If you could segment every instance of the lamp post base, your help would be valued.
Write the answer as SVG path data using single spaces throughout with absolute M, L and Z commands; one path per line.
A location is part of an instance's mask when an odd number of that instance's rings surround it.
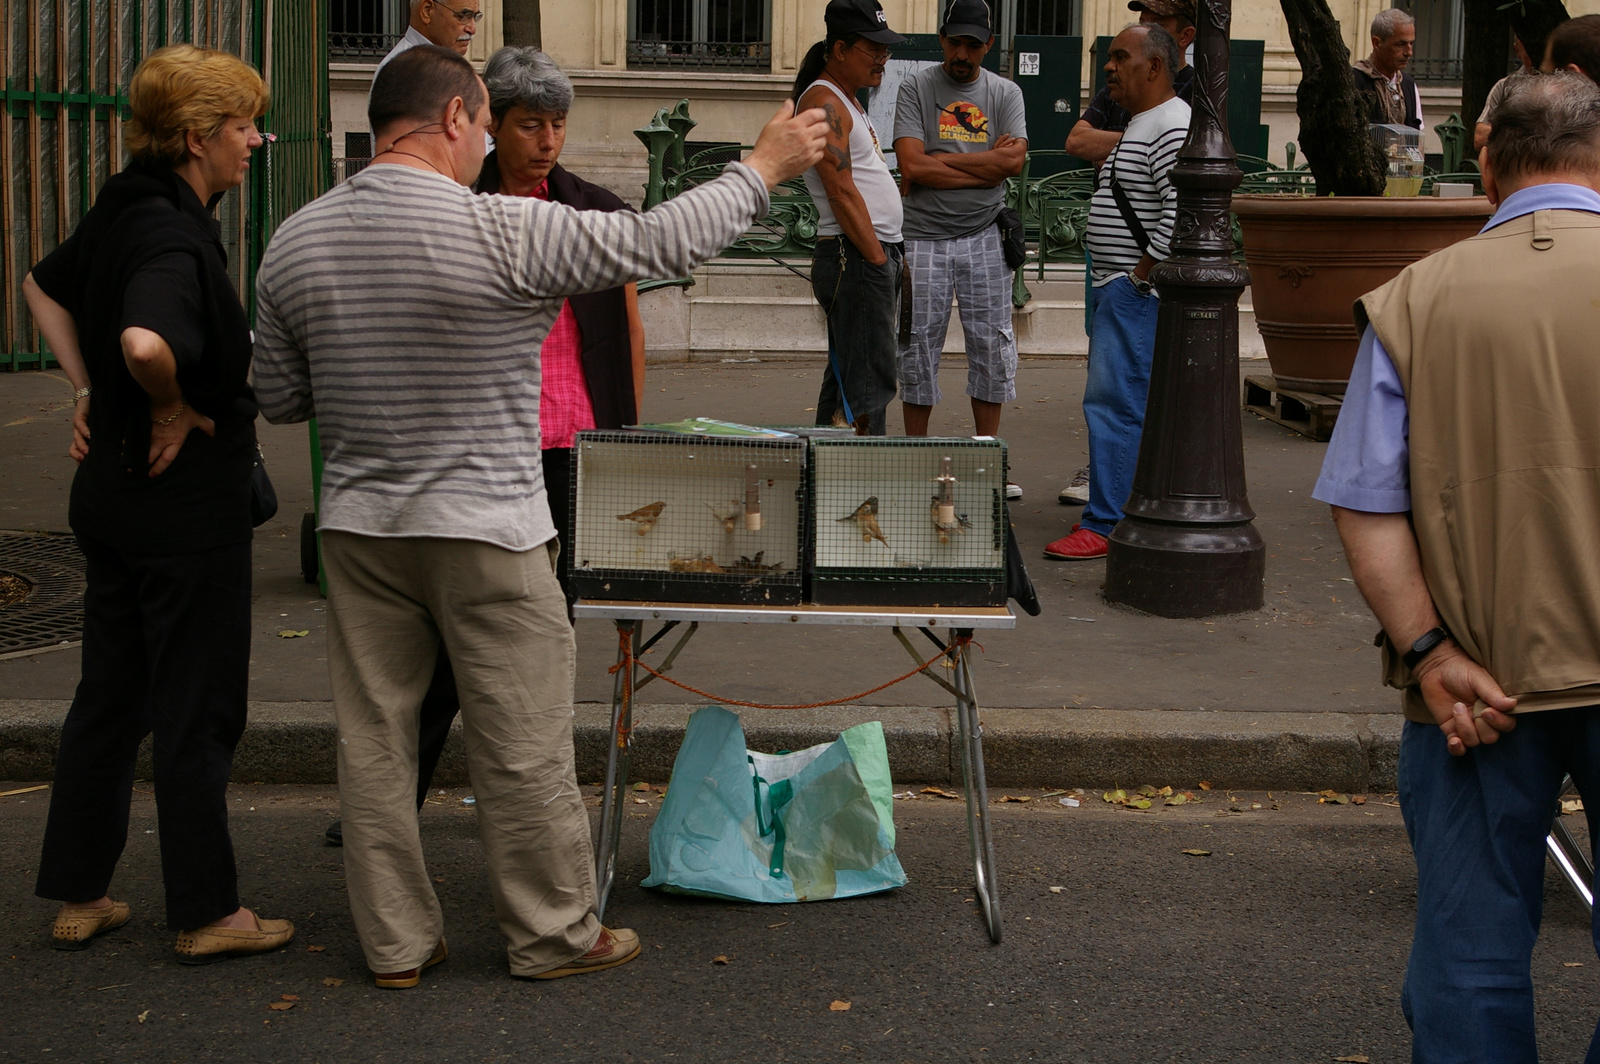
M 1265 545 L 1252 523 L 1219 526 L 1164 524 L 1124 518 L 1111 533 L 1104 595 L 1108 601 L 1163 617 L 1188 618 L 1254 611 L 1263 606 Z

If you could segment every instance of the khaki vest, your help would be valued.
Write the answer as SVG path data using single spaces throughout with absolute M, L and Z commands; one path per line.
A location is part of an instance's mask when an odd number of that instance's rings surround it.
M 1447 627 L 1468 654 L 1487 668 L 1523 711 L 1600 704 L 1600 216 L 1578 211 L 1546 210 L 1514 219 L 1409 266 L 1399 277 L 1356 302 L 1357 326 L 1370 323 L 1395 365 L 1408 405 L 1412 515 L 1427 585 Z M 1404 694 L 1407 718 L 1432 724 L 1415 685 Z

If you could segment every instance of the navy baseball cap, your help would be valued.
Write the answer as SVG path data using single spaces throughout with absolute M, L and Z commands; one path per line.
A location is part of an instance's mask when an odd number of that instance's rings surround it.
M 989 5 L 983 0 L 950 0 L 939 32 L 946 37 L 964 36 L 987 42 L 993 35 L 992 20 Z
M 874 0 L 829 0 L 825 12 L 825 23 L 829 30 L 838 35 L 854 34 L 874 43 L 889 45 L 902 43 L 907 39 L 889 29 L 881 4 Z

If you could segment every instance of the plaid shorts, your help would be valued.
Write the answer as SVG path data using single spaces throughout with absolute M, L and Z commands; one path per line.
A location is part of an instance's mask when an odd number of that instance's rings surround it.
M 958 301 L 968 369 L 967 395 L 982 402 L 1001 403 L 1016 399 L 1017 348 L 1012 321 L 1012 271 L 1004 259 L 998 228 L 992 225 L 970 236 L 944 240 L 906 240 L 906 253 L 912 273 L 912 318 L 910 343 L 899 345 L 898 354 L 902 402 L 933 407 L 942 399 L 937 373 L 950 319 L 952 296 Z

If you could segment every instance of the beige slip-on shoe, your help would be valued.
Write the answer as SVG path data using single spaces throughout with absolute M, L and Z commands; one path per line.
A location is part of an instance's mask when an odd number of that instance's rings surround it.
M 263 919 L 252 913 L 256 921 L 256 929 L 223 927 L 214 924 L 179 933 L 176 944 L 179 962 L 188 965 L 202 965 L 225 959 L 238 954 L 267 952 L 281 947 L 290 941 L 294 934 L 293 924 L 287 920 Z
M 620 965 L 637 957 L 641 951 L 640 941 L 636 933 L 629 929 L 610 929 L 602 927 L 600 936 L 593 947 L 586 953 L 558 967 L 529 976 L 534 979 L 552 979 L 602 970 Z
M 448 959 L 448 951 L 445 939 L 441 936 L 431 956 L 418 967 L 399 972 L 388 974 L 373 973 L 375 985 L 380 988 L 405 989 L 419 985 L 422 972 Z
M 53 943 L 58 950 L 85 950 L 95 936 L 119 928 L 127 922 L 131 913 L 128 903 L 115 901 L 108 907 L 84 907 L 63 905 L 56 917 L 52 931 Z

